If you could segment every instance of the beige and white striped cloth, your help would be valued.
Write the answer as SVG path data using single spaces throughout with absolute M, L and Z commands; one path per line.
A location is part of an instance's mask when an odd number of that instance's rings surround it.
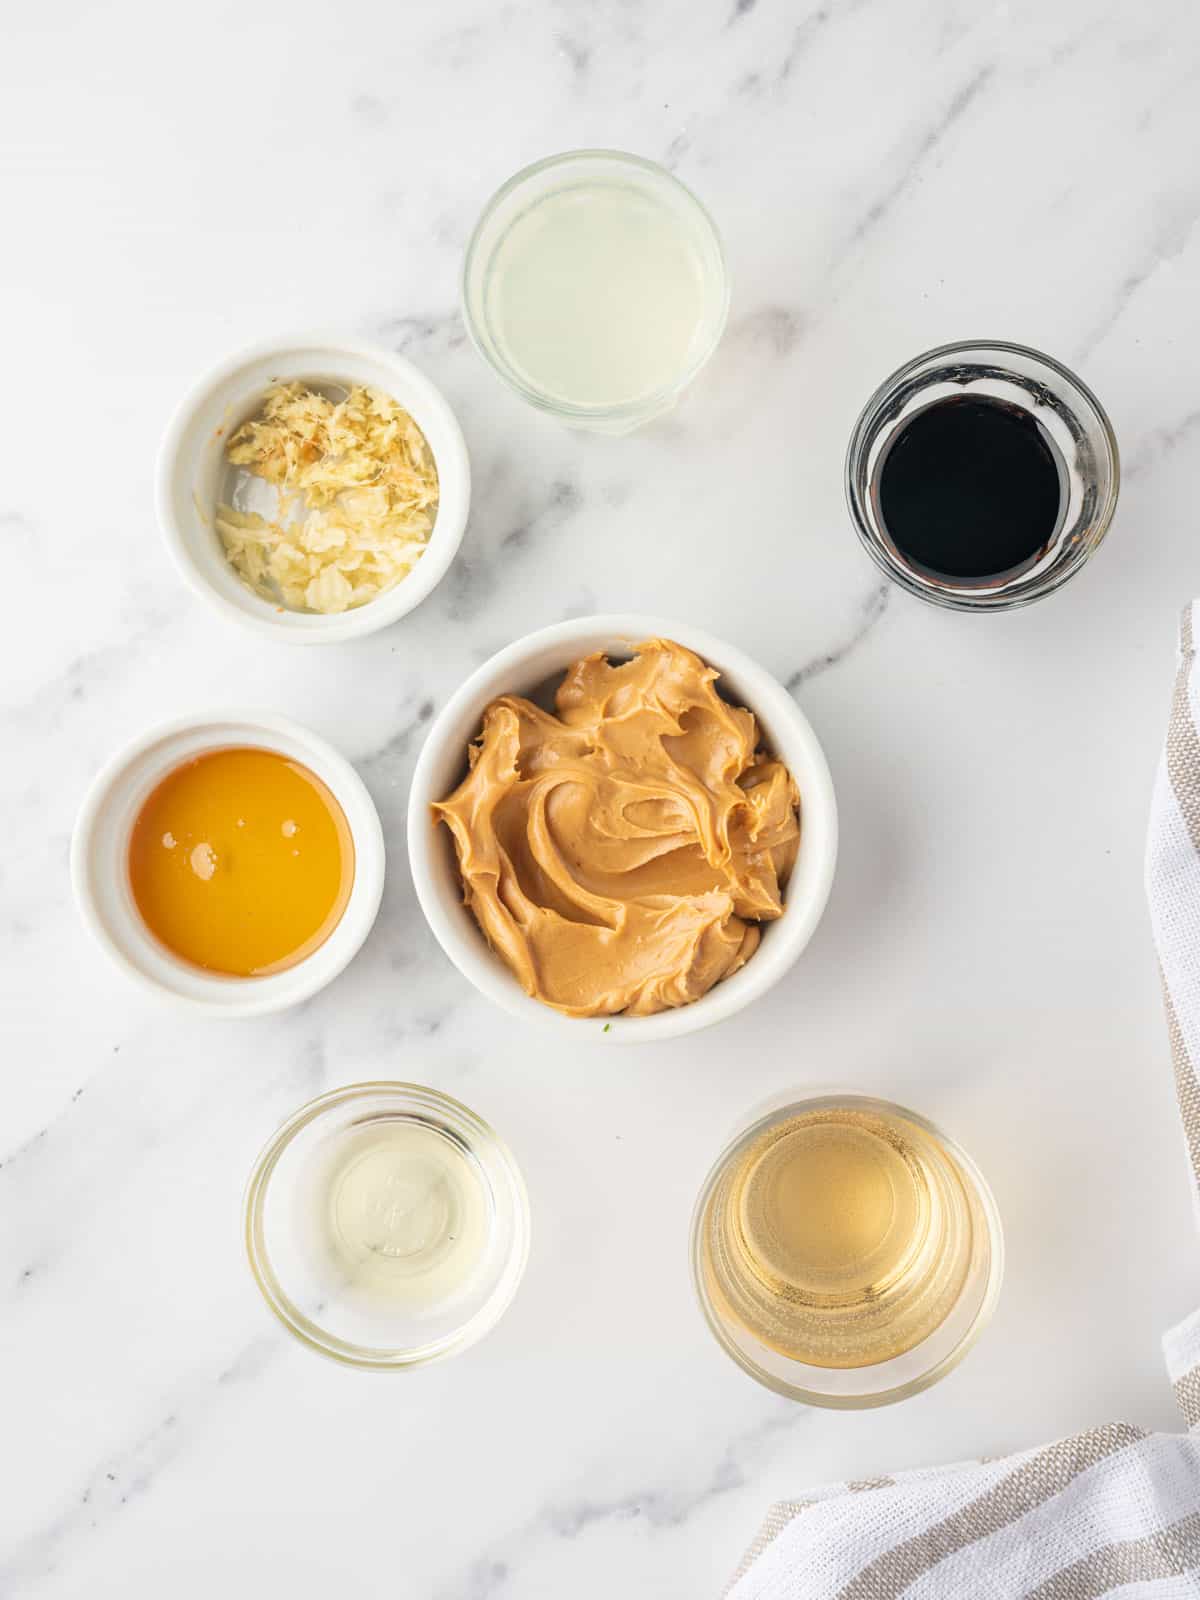
M 727 1593 L 727 1600 L 1093 1600 L 1101 1596 L 1153 1600 L 1200 1597 L 1200 1311 L 1163 1340 L 1167 1367 L 1189 1434 L 1148 1434 L 1123 1423 L 1101 1427 L 1023 1454 L 866 1482 L 837 1484 L 772 1509 Z M 1192 603 L 1182 617 L 1178 668 L 1165 747 L 1154 789 L 1146 863 L 1147 890 L 1161 970 L 1181 1116 L 1198 1188 L 1200 1177 L 1200 919 L 1200 674 L 1196 673 L 1194 640 L 1200 636 L 1200 602 Z

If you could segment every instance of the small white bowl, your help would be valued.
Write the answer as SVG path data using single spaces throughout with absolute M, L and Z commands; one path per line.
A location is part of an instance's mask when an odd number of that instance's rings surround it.
M 470 499 L 470 466 L 461 429 L 445 398 L 429 379 L 403 357 L 370 347 L 319 336 L 260 344 L 234 355 L 198 382 L 183 401 L 164 435 L 157 470 L 158 517 L 166 542 L 187 584 L 229 616 L 256 630 L 294 643 L 326 643 L 361 637 L 391 624 L 415 608 L 438 584 L 457 552 L 466 526 Z M 439 504 L 428 545 L 413 570 L 394 587 L 361 606 L 332 616 L 291 610 L 259 596 L 244 583 L 228 561 L 213 521 L 226 466 L 224 450 L 231 433 L 259 410 L 273 383 L 299 379 L 318 385 L 370 384 L 387 392 L 415 419 L 430 446 L 439 474 Z
M 384 842 L 378 815 L 368 791 L 353 767 L 326 742 L 291 721 L 273 716 L 217 713 L 178 719 L 149 731 L 113 758 L 94 779 L 81 808 L 72 839 L 70 861 L 73 890 L 85 923 L 106 952 L 127 974 L 159 994 L 214 1015 L 244 1017 L 278 1011 L 309 998 L 341 972 L 362 945 L 376 918 L 384 882 Z M 129 883 L 127 859 L 131 831 L 144 801 L 169 771 L 203 751 L 233 746 L 270 749 L 305 766 L 325 783 L 342 808 L 353 839 L 355 858 L 353 886 L 342 917 L 324 942 L 306 958 L 284 971 L 259 978 L 239 978 L 206 972 L 173 956 L 148 930 L 136 908 Z
M 830 893 L 837 852 L 837 811 L 830 771 L 813 729 L 793 699 L 772 676 L 735 647 L 687 624 L 623 614 L 578 618 L 532 633 L 493 656 L 462 685 L 433 723 L 417 763 L 410 792 L 407 836 L 414 884 L 425 916 L 446 954 L 479 991 L 515 1016 L 567 1030 L 578 1040 L 586 1029 L 613 1042 L 642 1043 L 696 1031 L 741 1011 L 774 985 L 792 965 L 813 935 Z M 492 951 L 465 903 L 450 830 L 433 821 L 430 806 L 450 794 L 467 771 L 467 747 L 479 734 L 485 707 L 498 695 L 536 693 L 580 658 L 599 650 L 617 658 L 629 657 L 635 644 L 654 636 L 673 638 L 719 671 L 721 692 L 756 715 L 766 747 L 790 768 L 801 793 L 801 841 L 797 860 L 784 894 L 784 916 L 763 926 L 760 946 L 746 965 L 695 1002 L 647 1017 L 571 1018 L 528 996 L 502 959 Z

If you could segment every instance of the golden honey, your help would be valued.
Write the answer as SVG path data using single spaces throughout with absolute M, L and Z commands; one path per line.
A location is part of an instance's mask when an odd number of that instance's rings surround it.
M 203 752 L 171 770 L 144 801 L 130 833 L 128 876 L 132 897 L 147 928 L 176 957 L 206 971 L 242 978 L 263 976 L 290 968 L 317 949 L 333 931 L 346 908 L 354 878 L 354 847 L 346 817 L 329 788 L 306 767 L 276 752 L 260 748 L 228 747 Z

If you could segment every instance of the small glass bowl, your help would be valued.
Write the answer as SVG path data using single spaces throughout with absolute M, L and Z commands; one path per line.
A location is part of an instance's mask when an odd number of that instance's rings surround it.
M 1120 479 L 1118 447 L 1110 421 L 1092 391 L 1064 365 L 1033 349 L 1001 341 L 967 342 L 944 345 L 915 358 L 889 377 L 869 399 L 855 426 L 847 451 L 845 478 L 848 507 L 861 541 L 879 568 L 908 592 L 937 605 L 967 611 L 1007 610 L 1030 603 L 1056 591 L 1080 568 L 1104 539 L 1115 511 Z M 935 575 L 909 562 L 889 537 L 879 502 L 879 482 L 886 454 L 912 416 L 940 400 L 966 395 L 996 398 L 1021 407 L 1036 420 L 1059 460 L 1064 504 L 1057 529 L 1045 552 L 1029 567 L 997 577 L 965 580 Z
M 692 1217 L 690 1249 L 693 1282 L 705 1320 L 721 1346 L 752 1378 L 782 1396 L 816 1406 L 837 1409 L 866 1409 L 893 1403 L 928 1388 L 958 1364 L 976 1340 L 994 1311 L 1003 1275 L 1004 1250 L 1002 1228 L 993 1196 L 981 1173 L 966 1153 L 930 1122 L 910 1110 L 873 1097 L 835 1093 L 774 1105 L 743 1128 L 723 1151 L 706 1178 Z M 904 1121 L 931 1138 L 957 1171 L 971 1224 L 967 1271 L 953 1305 L 931 1333 L 900 1355 L 856 1368 L 809 1365 L 766 1343 L 729 1312 L 713 1276 L 709 1245 L 716 1237 L 715 1205 L 748 1149 L 774 1128 L 801 1113 L 830 1110 L 858 1111 Z
M 485 208 L 467 245 L 462 282 L 463 315 L 473 344 L 497 374 L 530 404 L 577 429 L 618 434 L 630 431 L 670 408 L 712 355 L 724 330 L 729 304 L 728 275 L 720 237 L 708 211 L 685 185 L 659 165 L 628 153 L 609 150 L 577 150 L 550 156 L 516 173 L 495 194 Z M 535 386 L 508 353 L 493 314 L 497 262 L 514 228 L 546 199 L 589 184 L 632 189 L 647 202 L 670 213 L 685 231 L 703 276 L 705 306 L 683 364 L 667 385 L 619 404 L 576 404 Z
M 268 1304 L 286 1328 L 310 1348 L 345 1364 L 378 1371 L 418 1367 L 460 1352 L 487 1334 L 510 1304 L 525 1270 L 530 1234 L 528 1201 L 523 1179 L 509 1150 L 481 1118 L 453 1098 L 419 1085 L 396 1082 L 370 1082 L 344 1087 L 318 1097 L 295 1112 L 272 1137 L 255 1164 L 244 1199 L 244 1235 L 251 1271 Z M 477 1266 L 457 1290 L 433 1308 L 416 1306 L 409 1299 L 361 1293 L 361 1286 L 331 1270 L 321 1246 L 319 1177 L 335 1156 L 399 1121 L 437 1133 L 467 1167 L 480 1189 L 484 1239 Z M 371 1202 L 390 1205 L 394 1194 L 385 1190 Z

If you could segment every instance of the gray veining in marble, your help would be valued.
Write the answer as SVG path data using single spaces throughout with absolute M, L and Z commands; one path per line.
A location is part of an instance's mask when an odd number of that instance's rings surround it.
M 1147 1427 L 1175 1425 L 1156 1341 L 1195 1300 L 1195 1243 L 1140 885 L 1143 827 L 1171 667 L 1174 615 L 1198 585 L 1194 499 L 1200 360 L 1200 188 L 1195 159 L 1200 20 L 1194 5 L 848 0 L 397 5 L 265 0 L 171 9 L 121 0 L 106 6 L 26 7 L 7 20 L 0 70 L 5 328 L 0 535 L 6 603 L 0 648 L 0 1598 L 274 1594 L 458 1600 L 681 1600 L 719 1593 L 767 1504 L 832 1479 L 1017 1448 L 1119 1414 Z M 826 748 L 839 794 L 843 852 L 827 918 L 795 971 L 748 1016 L 659 1049 L 575 1051 L 490 1009 L 445 961 L 417 909 L 404 853 L 407 786 L 426 726 L 468 672 L 517 636 L 570 615 L 629 610 L 689 620 L 747 648 L 798 697 Z M 1008 1232 L 1009 1272 L 995 1326 L 947 1383 L 899 1408 L 858 1417 L 803 1411 L 757 1389 L 719 1352 L 692 1303 L 685 1249 L 691 1202 L 713 1155 L 747 1110 L 787 1088 L 834 1081 L 912 1102 L 954 1131 L 992 1177 Z M 440 385 L 460 416 L 473 461 L 474 507 L 460 558 L 429 601 L 395 628 L 345 648 L 293 651 L 228 626 L 180 585 L 155 528 L 153 463 L 166 418 L 198 373 L 243 343 L 300 328 L 329 328 L 403 352 Z M 327 991 L 288 1015 L 234 1024 L 183 1018 L 127 985 L 90 944 L 71 905 L 66 849 L 85 784 L 118 745 L 181 711 L 224 704 L 271 709 L 306 722 L 355 760 L 379 807 L 390 858 L 381 918 L 360 955 Z M 417 1078 L 466 1099 L 502 1131 L 523 1164 L 535 1238 L 524 1287 L 495 1333 L 457 1361 L 396 1379 L 347 1373 L 292 1344 L 261 1305 L 240 1253 L 241 1190 L 258 1150 L 281 1120 L 319 1090 L 378 1075 Z M 882 586 L 846 518 L 841 463 L 855 415 L 881 378 L 920 349 L 965 336 L 1024 340 L 1076 365 L 1111 410 L 1127 470 L 1115 528 L 1088 570 L 1047 604 L 994 619 L 946 615 Z M 623 440 L 567 433 L 502 388 L 471 348 L 456 308 L 462 252 L 484 200 L 508 174 L 550 151 L 616 145 L 665 161 L 710 206 L 727 244 L 734 294 L 722 348 L 675 413 Z

